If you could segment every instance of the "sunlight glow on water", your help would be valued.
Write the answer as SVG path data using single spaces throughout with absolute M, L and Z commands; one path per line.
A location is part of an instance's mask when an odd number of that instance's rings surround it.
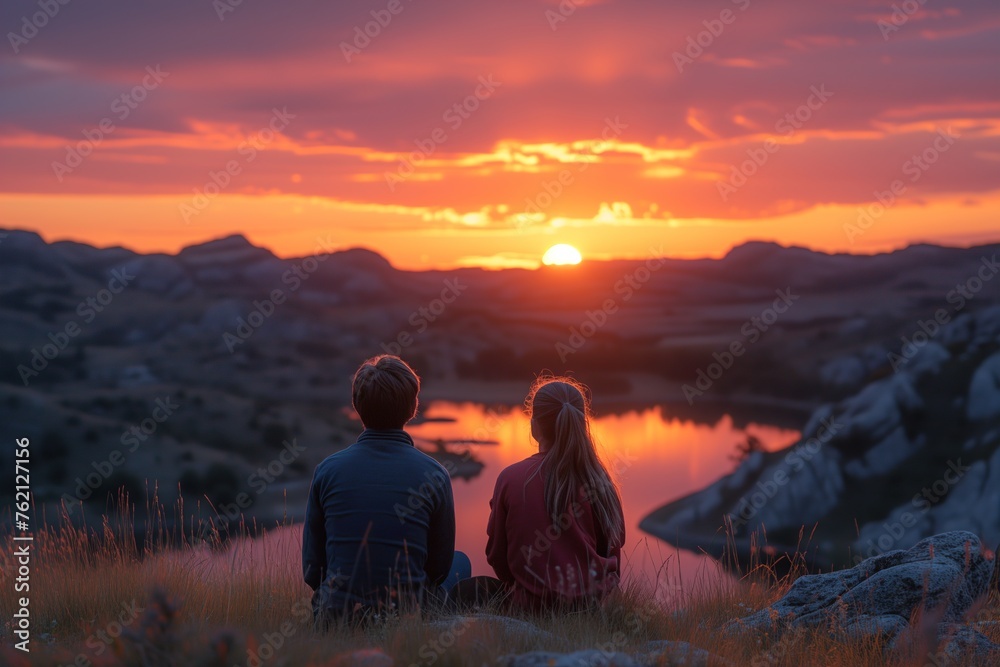
M 639 523 L 648 513 L 666 503 L 705 487 L 733 469 L 735 445 L 751 434 L 760 439 L 765 449 L 774 450 L 797 440 L 798 431 L 751 423 L 746 429 L 736 428 L 728 415 L 711 426 L 671 416 L 658 407 L 598 416 L 591 425 L 606 463 L 617 477 L 623 497 L 627 536 L 624 552 L 624 583 L 633 582 L 655 590 L 656 598 L 671 607 L 699 594 L 705 587 L 715 591 L 733 581 L 713 559 L 701 554 L 679 550 L 639 530 Z M 485 558 L 486 532 L 490 500 L 497 475 L 504 467 L 534 454 L 538 447 L 530 437 L 529 421 L 520 407 L 490 407 L 479 403 L 434 401 L 422 408 L 427 421 L 406 427 L 420 448 L 430 452 L 438 448 L 435 440 L 496 440 L 494 445 L 447 444 L 446 451 L 484 465 L 472 479 L 454 478 L 453 483 L 456 505 L 457 535 L 456 548 L 467 553 L 472 561 L 474 575 L 494 575 Z M 251 572 L 271 568 L 267 580 L 288 581 L 308 592 L 301 580 L 301 525 L 270 532 L 264 540 L 241 540 L 225 554 L 187 554 L 184 558 L 198 560 L 202 577 L 231 577 L 234 572 Z
M 798 432 L 766 425 L 750 424 L 745 430 L 737 429 L 727 415 L 713 425 L 698 424 L 666 414 L 659 407 L 598 416 L 591 426 L 605 462 L 618 480 L 622 494 L 626 521 L 625 576 L 649 584 L 656 583 L 660 598 L 669 598 L 683 577 L 686 593 L 691 594 L 692 580 L 705 578 L 716 582 L 720 577 L 711 558 L 677 549 L 640 531 L 637 525 L 649 512 L 674 499 L 705 487 L 733 469 L 735 445 L 752 434 L 761 440 L 765 449 L 774 450 L 797 440 Z M 427 421 L 407 428 L 421 448 L 432 451 L 435 439 L 487 439 L 499 441 L 496 446 L 455 444 L 448 450 L 459 454 L 467 450 L 486 467 L 473 479 L 454 479 L 458 531 L 456 548 L 466 552 L 472 560 L 474 574 L 494 574 L 485 559 L 486 526 L 495 479 L 502 469 L 537 452 L 537 444 L 531 439 L 529 421 L 521 408 L 491 408 L 481 404 L 435 401 L 426 406 L 423 412 L 428 419 L 449 418 L 456 421 Z M 662 571 L 663 562 L 669 560 L 666 571 Z

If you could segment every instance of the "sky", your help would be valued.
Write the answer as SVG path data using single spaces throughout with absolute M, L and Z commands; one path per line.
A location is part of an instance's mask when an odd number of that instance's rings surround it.
M 311 254 L 328 238 L 338 247 L 370 247 L 401 268 L 534 266 L 550 245 L 569 242 L 587 258 L 719 256 L 746 240 L 768 240 L 831 252 L 873 253 L 922 242 L 964 246 L 1000 240 L 1000 6 L 990 1 L 921 0 L 810 2 L 747 0 L 678 1 L 512 0 L 505 2 L 398 0 L 347 2 L 238 0 L 108 1 L 8 0 L 0 10 L 0 157 L 0 227 L 36 230 L 45 237 L 165 252 L 237 232 L 285 257 Z

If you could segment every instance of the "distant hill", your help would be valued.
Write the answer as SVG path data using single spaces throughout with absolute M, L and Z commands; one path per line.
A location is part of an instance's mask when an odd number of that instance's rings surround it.
M 875 256 L 821 253 L 760 242 L 744 244 L 720 259 L 588 261 L 574 267 L 504 270 L 400 271 L 372 251 L 357 249 L 283 259 L 237 235 L 191 246 L 172 256 L 66 242 L 48 243 L 32 232 L 8 230 L 0 243 L 0 429 L 7 438 L 31 436 L 51 463 L 35 490 L 38 499 L 61 497 L 88 466 L 115 446 L 126 429 L 148 417 L 158 400 L 169 395 L 182 406 L 115 470 L 139 485 L 148 470 L 160 470 L 161 493 L 168 493 L 170 479 L 205 477 L 213 462 L 229 462 L 242 480 L 285 438 L 299 437 L 309 447 L 299 467 L 309 471 L 314 458 L 338 446 L 355 427 L 344 414 L 351 374 L 362 359 L 384 351 L 401 353 L 426 378 L 429 395 L 490 400 L 473 392 L 509 382 L 513 401 L 540 370 L 572 371 L 593 386 L 597 401 L 667 405 L 698 420 L 715 421 L 724 411 L 746 421 L 773 410 L 772 419 L 800 429 L 810 411 L 827 402 L 844 400 L 892 373 L 890 358 L 921 321 L 955 305 L 948 296 L 972 278 L 1000 247 L 950 248 L 923 245 Z M 1000 280 L 984 283 L 953 317 L 974 317 L 1000 301 Z M 230 489 L 240 481 L 225 480 L 212 488 Z

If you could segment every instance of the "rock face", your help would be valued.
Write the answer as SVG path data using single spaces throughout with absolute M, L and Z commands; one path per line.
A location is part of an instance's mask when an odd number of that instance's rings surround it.
M 889 645 L 896 647 L 923 634 L 928 624 L 937 625 L 935 634 L 940 644 L 958 643 L 950 652 L 957 654 L 970 649 L 980 657 L 1000 658 L 1000 648 L 976 631 L 960 624 L 975 602 L 987 593 L 995 563 L 984 556 L 982 543 L 974 533 L 956 531 L 924 539 L 908 550 L 893 551 L 868 559 L 851 569 L 802 577 L 796 580 L 787 594 L 771 606 L 724 626 L 727 632 L 764 631 L 781 633 L 791 628 L 825 626 L 843 630 L 849 636 L 881 635 L 892 640 Z M 917 628 L 910 625 L 917 619 Z
M 518 655 L 505 656 L 497 660 L 497 664 L 503 667 L 639 667 L 639 664 L 626 654 L 618 652 L 607 652 L 593 649 L 564 654 L 542 651 L 535 651 Z
M 977 370 L 973 376 L 969 390 L 969 398 L 967 402 L 966 413 L 969 420 L 977 422 L 985 421 L 1000 416 L 1000 353 L 996 353 L 987 359 Z
M 344 653 L 334 656 L 325 664 L 329 667 L 393 667 L 395 661 L 388 655 L 379 649 L 363 649 Z
M 641 667 L 664 664 L 691 667 L 706 667 L 710 664 L 730 664 L 721 658 L 713 655 L 706 650 L 682 641 L 657 640 L 649 643 L 644 651 L 631 655 L 618 651 L 594 649 L 583 650 L 570 653 L 558 653 L 546 651 L 535 651 L 523 654 L 503 656 L 497 660 L 497 664 L 506 667 Z
M 643 519 L 642 529 L 673 544 L 720 555 L 725 545 L 723 525 L 731 521 L 737 555 L 748 555 L 755 536 L 767 533 L 767 543 L 779 551 L 796 549 L 800 528 L 817 529 L 806 556 L 810 563 L 824 569 L 844 566 L 893 549 L 909 548 L 928 535 L 955 530 L 971 530 L 991 545 L 1000 542 L 1000 418 L 1000 306 L 960 314 L 935 330 L 924 323 L 933 336 L 914 326 L 898 353 L 886 353 L 886 375 L 868 383 L 852 396 L 820 406 L 805 425 L 800 442 L 782 451 L 755 453 L 742 462 L 736 470 L 705 489 L 666 505 Z

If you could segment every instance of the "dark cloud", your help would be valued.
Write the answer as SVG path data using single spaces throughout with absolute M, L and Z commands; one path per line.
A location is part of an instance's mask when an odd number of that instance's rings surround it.
M 297 116 L 285 132 L 298 148 L 275 147 L 240 180 L 247 191 L 290 191 L 375 202 L 477 209 L 484 204 L 523 202 L 546 174 L 477 167 L 441 167 L 442 180 L 412 180 L 391 196 L 379 175 L 395 164 L 367 161 L 356 155 L 309 153 L 330 145 L 404 154 L 441 126 L 447 109 L 473 92 L 479 76 L 492 75 L 503 84 L 462 126 L 451 130 L 436 156 L 452 160 L 493 151 L 499 142 L 564 143 L 596 138 L 606 117 L 621 117 L 629 126 L 620 139 L 652 148 L 694 148 L 681 179 L 650 179 L 644 173 L 650 166 L 634 156 L 594 169 L 560 211 L 593 211 L 602 201 L 656 202 L 678 214 L 748 217 L 784 206 L 865 200 L 931 133 L 930 127 L 957 119 L 979 119 L 993 131 L 973 131 L 919 184 L 921 192 L 980 192 L 997 187 L 983 153 L 996 154 L 1000 106 L 995 70 L 1000 53 L 1000 8 L 987 1 L 925 6 L 912 16 L 893 18 L 893 3 L 863 1 L 828 3 L 775 2 L 606 2 L 579 7 L 563 21 L 551 23 L 554 2 L 468 3 L 401 0 L 402 10 L 348 64 L 341 46 L 389 3 L 243 0 L 220 19 L 211 1 L 84 3 L 67 3 L 15 53 L 9 38 L 0 58 L 0 139 L 6 146 L 2 181 L 10 192 L 188 192 L 232 153 L 242 137 L 265 124 L 273 107 L 287 108 Z M 788 146 L 728 203 L 720 200 L 711 176 L 722 177 L 763 134 L 776 133 L 776 123 L 806 102 L 817 85 L 835 93 L 802 127 L 804 142 Z M 60 183 L 53 178 L 51 163 L 108 116 L 115 120 L 115 131 L 97 155 Z M 161 66 L 170 76 L 125 118 L 115 118 L 113 102 L 141 83 L 148 66 Z M 23 18 L 39 11 L 37 2 L 4 2 L 0 17 L 5 33 L 20 33 Z M 678 72 L 675 53 L 692 57 Z M 307 176 L 292 184 L 292 172 Z

